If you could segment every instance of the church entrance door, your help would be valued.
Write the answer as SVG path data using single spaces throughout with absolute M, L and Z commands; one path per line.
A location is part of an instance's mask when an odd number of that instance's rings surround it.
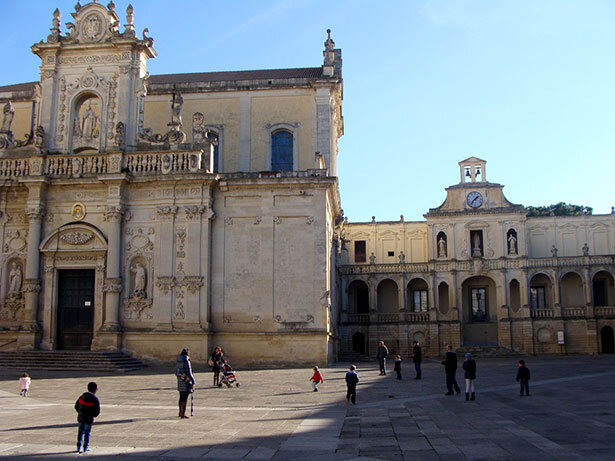
M 95 271 L 90 269 L 59 270 L 58 296 L 57 349 L 72 350 L 90 350 L 93 334 L 94 302 Z

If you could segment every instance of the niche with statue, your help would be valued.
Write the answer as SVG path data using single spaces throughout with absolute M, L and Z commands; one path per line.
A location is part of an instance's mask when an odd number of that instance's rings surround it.
M 77 99 L 75 104 L 72 121 L 72 150 L 75 152 L 98 152 L 100 147 L 101 125 L 101 104 L 100 99 L 96 95 L 88 93 Z

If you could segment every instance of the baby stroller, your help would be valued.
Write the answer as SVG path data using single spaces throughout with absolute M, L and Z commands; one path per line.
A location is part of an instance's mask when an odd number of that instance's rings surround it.
M 241 385 L 238 381 L 235 373 L 232 368 L 227 361 L 224 360 L 219 364 L 221 372 L 220 375 L 220 379 L 218 383 L 218 387 L 225 385 L 230 388 L 234 383 L 237 388 Z

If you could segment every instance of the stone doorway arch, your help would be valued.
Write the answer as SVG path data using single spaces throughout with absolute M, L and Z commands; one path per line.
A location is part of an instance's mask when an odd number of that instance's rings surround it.
M 365 355 L 366 351 L 366 339 L 364 334 L 360 332 L 357 332 L 353 334 L 352 339 L 352 351 L 358 353 L 362 355 Z
M 94 226 L 87 223 L 69 223 L 59 228 L 45 239 L 40 246 L 40 250 L 43 255 L 42 294 L 43 313 L 42 318 L 43 333 L 40 345 L 41 349 L 52 350 L 57 348 L 58 306 L 60 275 L 60 271 L 77 270 L 94 271 L 93 305 L 92 340 L 92 346 L 96 341 L 98 331 L 102 328 L 104 317 L 104 292 L 103 287 L 105 279 L 106 268 L 105 264 L 107 255 L 108 244 L 106 239 L 100 230 Z

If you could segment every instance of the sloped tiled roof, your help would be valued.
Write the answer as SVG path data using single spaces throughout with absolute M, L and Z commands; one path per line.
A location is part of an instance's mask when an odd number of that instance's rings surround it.
M 3 92 L 8 92 L 27 91 L 31 90 L 35 83 L 38 83 L 36 82 L 29 82 L 27 83 L 21 83 L 10 85 L 4 86 L 0 86 L 0 93 Z

